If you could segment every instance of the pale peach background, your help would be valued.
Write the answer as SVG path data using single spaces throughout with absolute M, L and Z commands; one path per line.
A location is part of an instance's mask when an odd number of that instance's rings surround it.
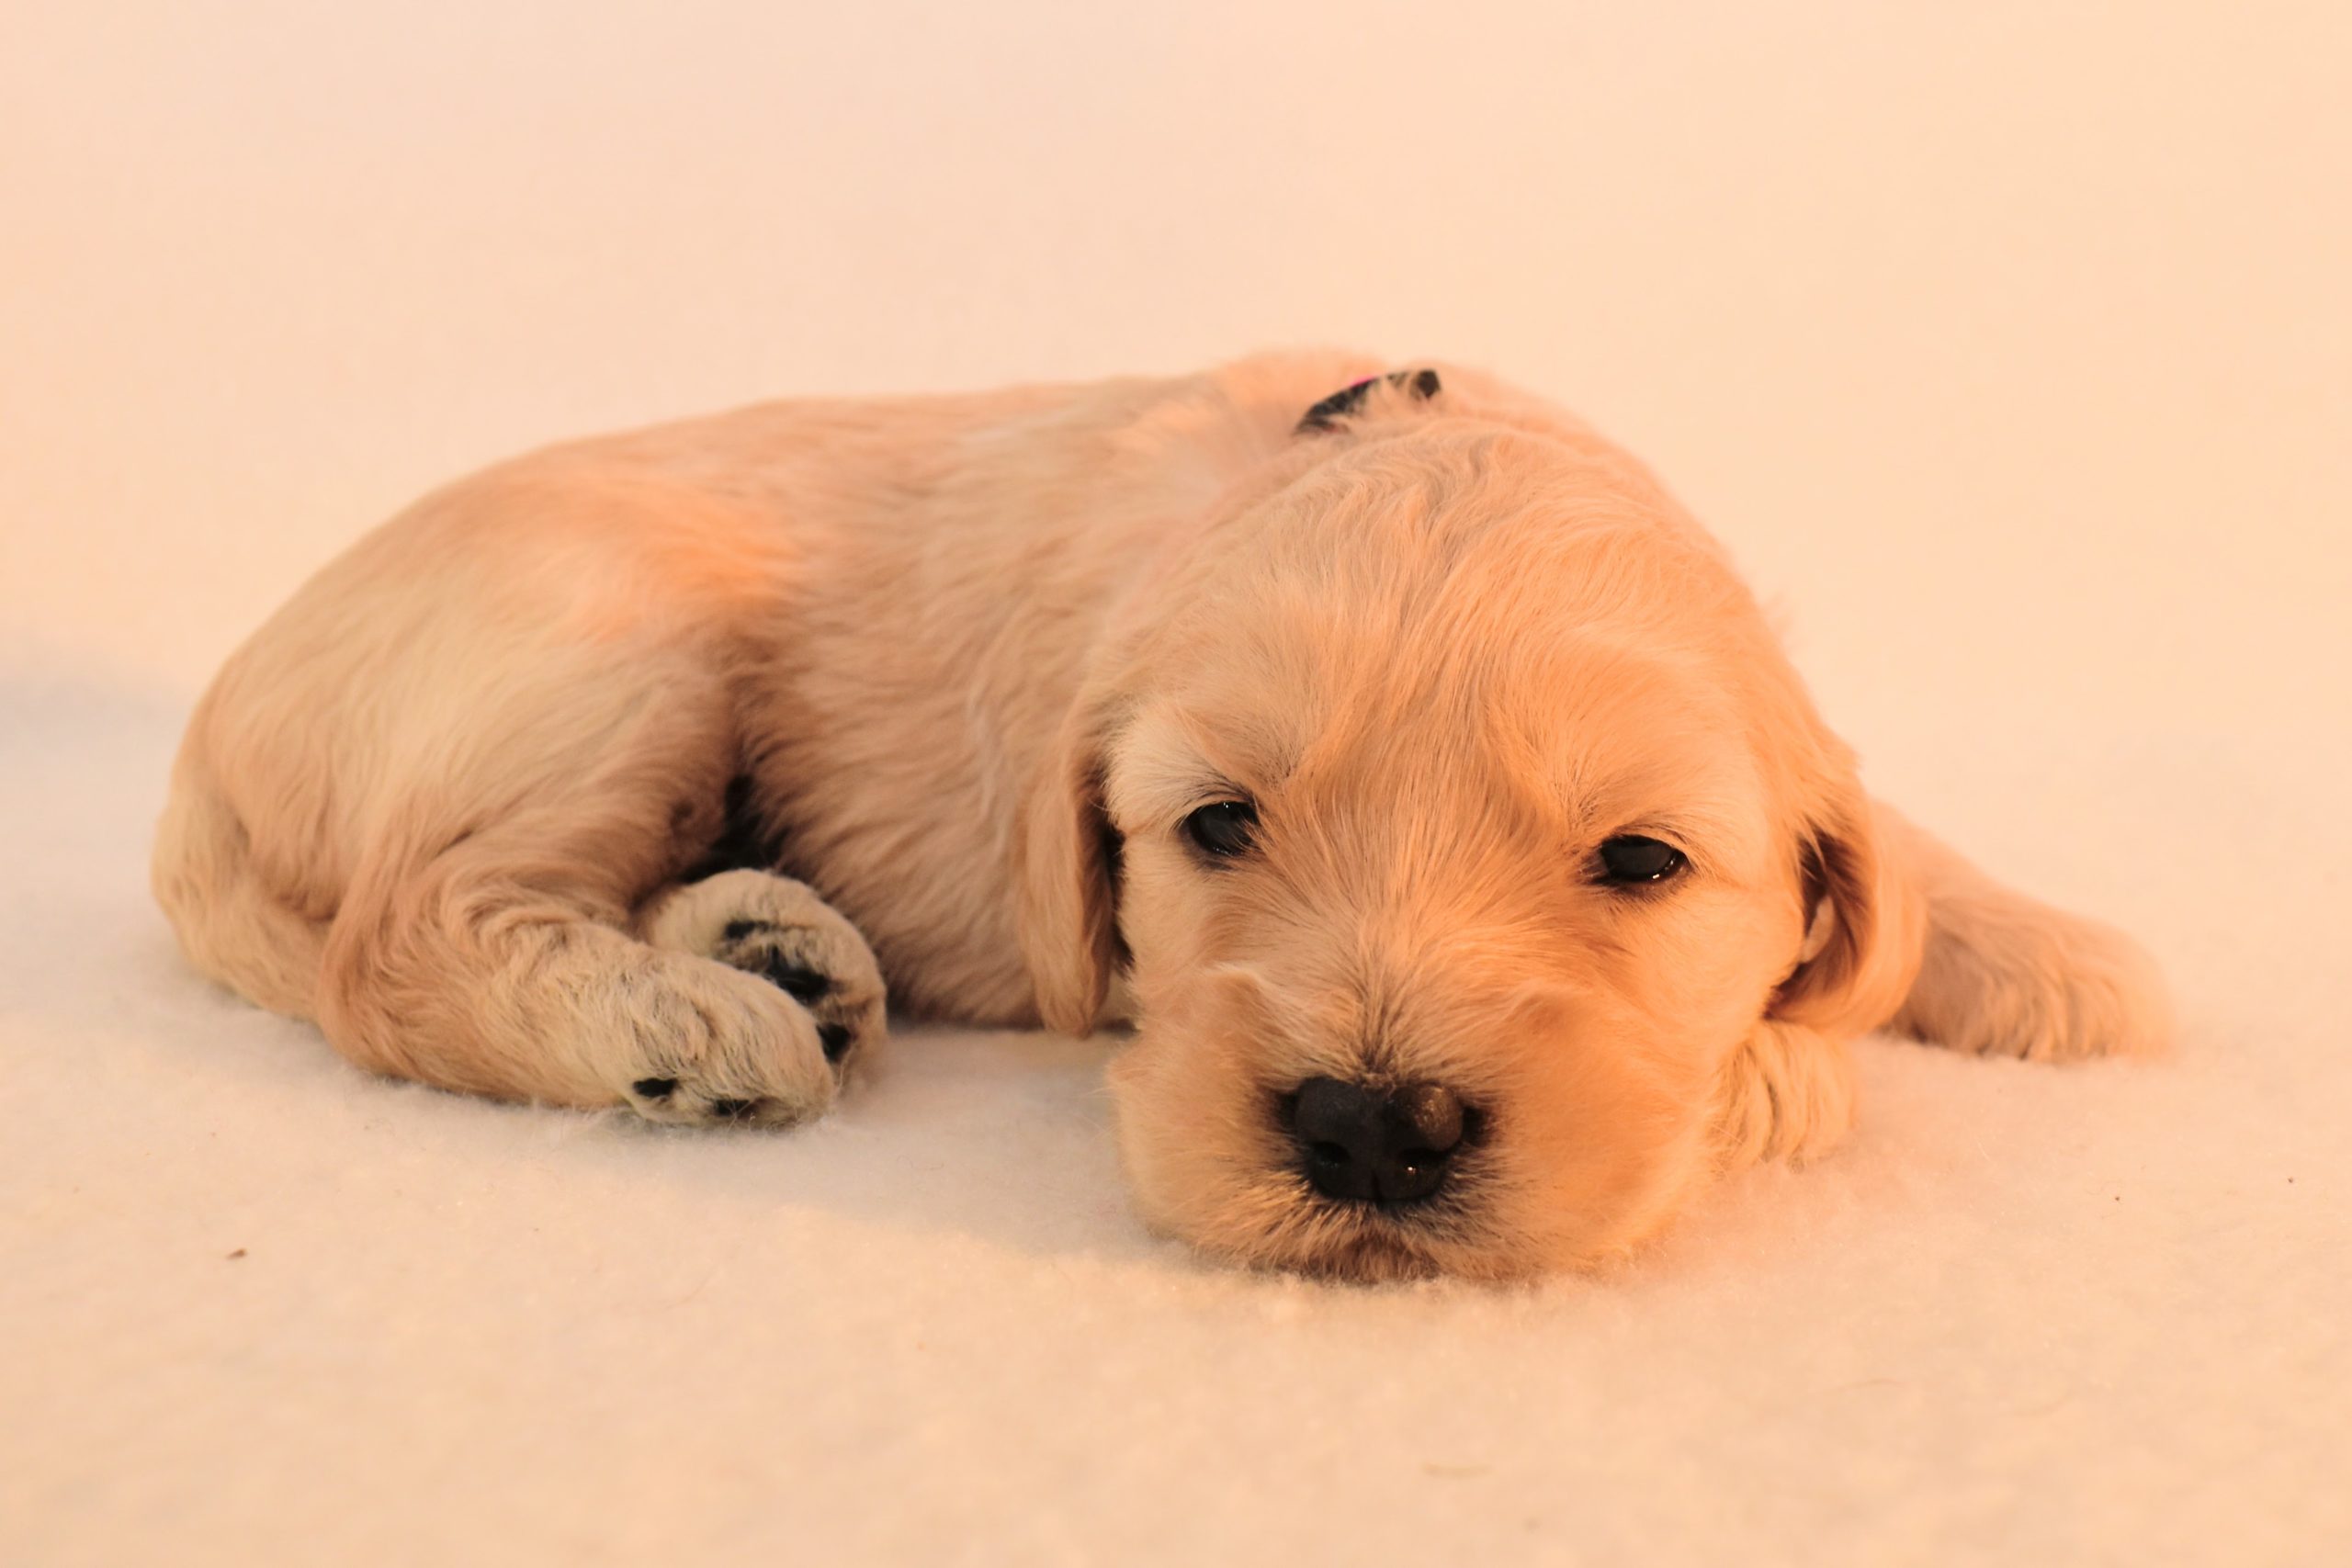
M 101 637 L 123 661 L 190 682 L 354 531 L 454 470 L 556 435 L 791 391 L 935 388 L 1190 365 L 1268 344 L 1328 340 L 1484 362 L 1572 401 L 1650 456 L 1774 586 L 1878 603 L 1815 662 L 1826 684 L 1863 660 L 1917 669 L 1959 639 L 2008 679 L 2079 680 L 2086 661 L 2127 657 L 2145 678 L 2102 700 L 2165 705 L 2211 687 L 2200 634 L 2221 618 L 2302 656 L 2352 581 L 2341 536 L 2352 479 L 2352 121 L 2345 110 L 2352 8 L 2341 5 L 1268 6 L 560 4 L 14 6 L 0 59 L 1 615 L 54 637 Z M 2161 591 L 2148 565 L 2194 559 L 2194 597 Z M 1988 596 L 2018 595 L 1987 649 Z
M 16 1099 L 0 1152 L 1 1557 L 185 1560 L 196 1540 L 261 1558 L 627 1553 L 1047 1562 L 1591 1551 L 1632 1560 L 2342 1560 L 2346 1293 L 2346 778 L 2352 773 L 2352 5 L 794 5 L 736 0 L 0 5 L 0 804 L 18 826 L 0 910 L 0 1049 Z M 1568 1282 L 1530 1297 L 1348 1294 L 1217 1274 L 1142 1237 L 1118 1199 L 1090 1048 L 1036 1040 L 922 1040 L 833 1123 L 784 1140 L 681 1142 L 377 1085 L 187 979 L 140 890 L 145 836 L 183 704 L 239 637 L 358 530 L 453 472 L 541 440 L 783 393 L 930 389 L 1168 367 L 1310 340 L 1485 363 L 1575 405 L 1652 459 L 1785 608 L 1801 663 L 1880 786 L 2004 874 L 2133 926 L 2171 968 L 2191 1028 L 2174 1066 L 2051 1075 L 1871 1045 L 1863 1133 L 1840 1162 L 1737 1187 L 1632 1283 Z

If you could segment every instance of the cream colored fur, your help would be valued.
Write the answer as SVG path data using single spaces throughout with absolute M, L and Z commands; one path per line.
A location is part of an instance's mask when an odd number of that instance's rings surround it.
M 910 1013 L 1078 1032 L 1131 1014 L 1137 1032 L 1112 1068 L 1122 1144 L 1146 1215 L 1223 1257 L 1367 1277 L 1435 1269 L 1498 1277 L 1602 1258 L 1647 1236 L 1713 1172 L 1831 1146 L 1852 1118 L 1851 1037 L 1890 1024 L 1959 1048 L 2056 1060 L 2165 1044 L 2163 989 L 2127 939 L 2006 890 L 1867 796 L 1719 549 L 1638 464 L 1546 403 L 1451 366 L 1430 400 L 1383 383 L 1334 431 L 1294 432 L 1308 404 L 1382 366 L 1341 353 L 1252 358 L 1204 375 L 899 400 L 786 403 L 537 453 L 429 496 L 322 570 L 227 664 L 191 720 L 155 853 L 155 887 L 195 964 L 267 1008 L 310 1019 L 355 1063 L 459 1089 L 682 1121 L 805 1118 L 882 1032 L 882 977 Z M 1314 1075 L 1442 1080 L 1491 1113 L 1491 1134 L 1464 1156 L 1461 1199 L 1417 1218 L 1314 1201 L 1271 1111 L 1284 1089 Z M 1205 868 L 1176 834 L 1187 810 L 1240 790 L 1259 802 L 1261 837 L 1250 866 Z M 1628 830 L 1671 837 L 1691 858 L 1685 876 L 1639 894 L 1593 885 L 1596 844 Z M 682 884 L 718 841 L 750 832 L 764 863 Z

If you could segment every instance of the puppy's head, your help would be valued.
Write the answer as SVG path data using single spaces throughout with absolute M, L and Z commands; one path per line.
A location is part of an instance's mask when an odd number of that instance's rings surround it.
M 1138 592 L 1072 714 L 1026 819 L 1024 937 L 1046 1021 L 1083 1032 L 1124 969 L 1138 1031 L 1111 1070 L 1123 1149 L 1142 1209 L 1157 1224 L 1227 1258 L 1363 1278 L 1437 1271 L 1498 1278 L 1603 1258 L 1649 1234 L 1707 1170 L 1725 1061 L 1767 1016 L 1829 1024 L 1873 1007 L 1875 852 L 1849 758 L 1822 728 L 1750 599 L 1710 542 L 1632 461 L 1582 432 L 1429 408 L 1332 441 L 1209 524 Z

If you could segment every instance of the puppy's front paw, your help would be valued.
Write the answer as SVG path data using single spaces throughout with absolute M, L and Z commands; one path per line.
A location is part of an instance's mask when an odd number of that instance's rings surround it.
M 2111 928 L 2012 894 L 1938 907 L 1919 974 L 1894 1027 L 1958 1050 L 2055 1063 L 2116 1055 L 2161 1055 L 2171 1044 L 2175 1026 L 2166 988 L 2151 958 L 2132 939 Z
M 1714 1135 L 1719 1165 L 1727 1171 L 1775 1156 L 1801 1164 L 1829 1151 L 1853 1125 L 1856 1095 L 1850 1048 L 1805 1026 L 1769 1019 L 1760 1021 L 1723 1068 Z
M 657 947 L 696 954 L 766 981 L 803 1021 L 820 1055 L 836 1076 L 885 1036 L 887 1007 L 886 988 L 874 955 L 853 925 L 804 885 L 769 873 L 733 871 L 671 890 L 650 907 L 639 921 L 646 942 Z M 653 1102 L 661 1098 L 648 1089 L 639 1097 Z M 735 1113 L 737 1108 L 722 1105 L 720 1114 Z

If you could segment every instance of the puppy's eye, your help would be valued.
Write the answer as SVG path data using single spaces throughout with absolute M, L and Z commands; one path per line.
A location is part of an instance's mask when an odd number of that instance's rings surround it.
M 1180 829 L 1185 838 L 1204 853 L 1220 859 L 1238 856 L 1250 847 L 1258 819 L 1255 804 L 1242 799 L 1213 803 L 1196 809 L 1183 818 Z
M 1656 884 L 1668 880 L 1683 870 L 1687 863 L 1681 852 L 1666 842 L 1644 836 L 1623 835 L 1607 840 L 1599 850 L 1599 881 L 1611 885 Z

